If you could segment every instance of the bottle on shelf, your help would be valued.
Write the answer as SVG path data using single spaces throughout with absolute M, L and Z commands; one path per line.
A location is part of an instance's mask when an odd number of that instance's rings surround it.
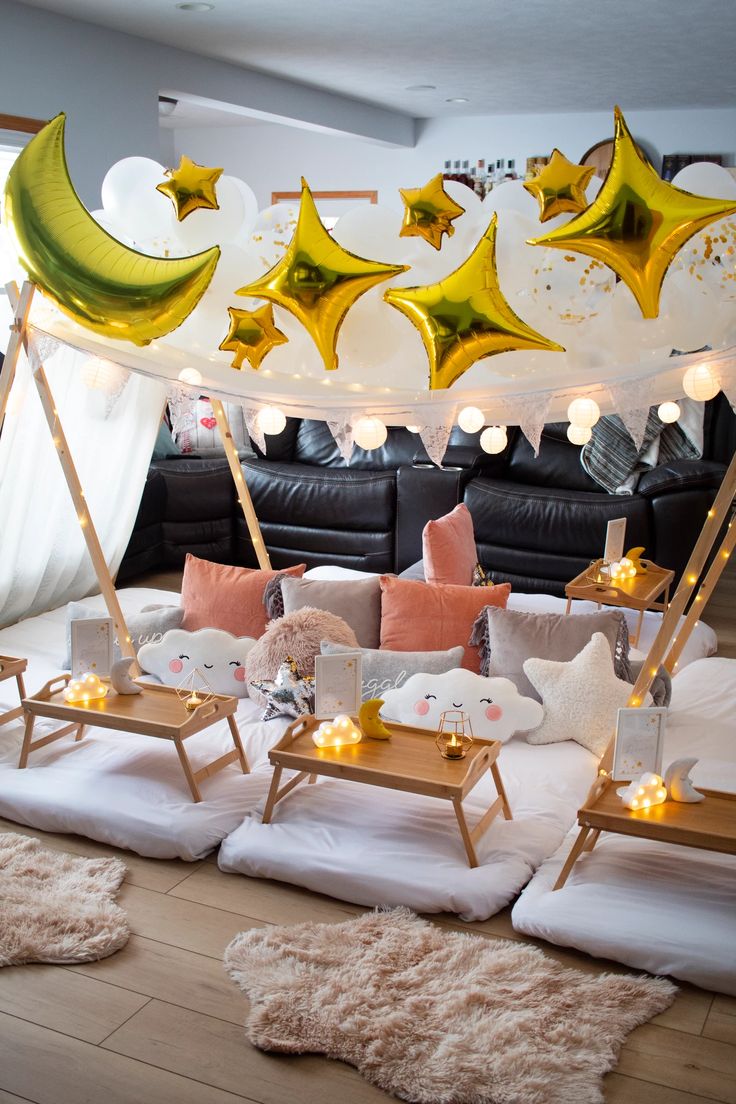
M 514 180 L 517 179 L 517 174 L 515 168 L 515 159 L 508 159 L 507 166 L 506 179 L 510 179 Z
M 497 159 L 496 164 L 494 178 L 494 186 L 503 182 L 505 178 L 505 159 Z
M 486 171 L 485 166 L 485 161 L 480 158 L 474 171 L 474 189 L 477 195 L 482 199 L 486 193 L 485 192 Z

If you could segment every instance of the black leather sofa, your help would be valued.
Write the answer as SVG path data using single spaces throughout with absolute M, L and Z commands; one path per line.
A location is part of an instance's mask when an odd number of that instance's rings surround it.
M 310 566 L 328 563 L 372 571 L 401 572 L 420 558 L 423 525 L 464 501 L 473 515 L 479 558 L 498 580 L 509 580 L 520 590 L 563 594 L 564 584 L 602 552 L 608 520 L 627 517 L 627 546 L 644 545 L 648 557 L 681 573 L 727 465 L 736 448 L 736 417 L 723 394 L 706 404 L 704 457 L 698 461 L 677 461 L 646 472 L 633 496 L 608 495 L 590 479 L 580 464 L 579 448 L 568 443 L 565 424 L 546 425 L 537 459 L 519 429 L 509 429 L 509 445 L 499 457 L 482 453 L 476 436 L 454 429 L 442 471 L 430 463 L 418 437 L 401 428 L 392 428 L 385 446 L 370 453 L 356 448 L 350 466 L 346 466 L 325 423 L 291 419 L 281 436 L 268 438 L 267 456 L 257 452 L 242 458 L 243 469 L 274 567 L 305 561 Z M 225 459 L 186 457 L 153 462 L 144 490 L 139 515 L 117 579 L 122 583 L 146 570 L 180 568 L 187 552 L 221 562 L 255 565 L 256 561 Z

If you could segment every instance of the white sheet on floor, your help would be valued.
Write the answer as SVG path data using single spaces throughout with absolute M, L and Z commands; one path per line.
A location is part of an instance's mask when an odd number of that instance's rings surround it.
M 0 815 L 42 830 L 79 834 L 151 857 L 197 859 L 208 853 L 243 820 L 261 788 L 265 792 L 268 776 L 262 774 L 255 783 L 232 765 L 201 783 L 202 802 L 194 804 L 173 745 L 169 741 L 94 728 L 87 729 L 84 739 L 76 745 L 71 735 L 32 753 L 26 770 L 16 769 L 24 725 L 20 720 L 0 728 Z M 60 672 L 59 662 L 64 652 L 65 607 L 0 630 L 0 653 L 29 657 L 26 689 L 31 694 Z M 279 719 L 263 724 L 256 704 L 245 698 L 239 704 L 237 717 L 247 756 L 253 769 L 268 763 L 267 752 L 279 739 L 287 722 Z M 187 740 L 187 750 L 195 770 L 232 748 L 228 725 L 224 720 Z M 124 614 L 133 612 L 152 602 L 177 603 L 178 595 L 151 589 L 130 589 L 119 592 Z M 0 712 L 18 705 L 15 680 L 0 682 Z M 34 729 L 34 737 L 60 726 L 58 722 L 39 718 Z M 84 603 L 103 613 L 104 603 L 99 596 Z
M 687 643 L 679 660 L 678 669 L 682 670 L 688 664 L 698 659 L 713 656 L 717 648 L 717 637 L 713 629 L 703 622 L 698 622 Z M 564 614 L 566 607 L 566 599 L 544 594 L 529 594 L 512 591 L 508 601 L 508 609 L 534 613 L 547 612 Z M 645 611 L 641 631 L 634 654 L 636 658 L 643 658 L 651 645 L 660 627 L 662 614 L 656 611 Z M 329 579 L 345 579 L 362 578 L 375 574 L 337 566 L 328 565 L 310 569 L 305 572 L 304 578 Z M 574 600 L 570 612 L 579 614 L 595 612 L 598 608 L 594 602 Z M 631 635 L 636 632 L 639 614 L 633 610 L 623 610 Z
M 656 973 L 670 975 L 710 989 L 736 995 L 736 857 L 708 851 L 608 834 L 601 835 L 595 849 L 576 864 L 565 886 L 555 893 L 551 890 L 577 832 L 575 828 L 558 852 L 541 866 L 515 906 L 512 915 L 514 926 L 520 932 Z M 696 785 L 736 793 L 736 659 L 710 658 L 692 664 L 673 679 L 673 697 L 665 742 L 664 767 L 675 758 L 701 756 L 691 775 Z

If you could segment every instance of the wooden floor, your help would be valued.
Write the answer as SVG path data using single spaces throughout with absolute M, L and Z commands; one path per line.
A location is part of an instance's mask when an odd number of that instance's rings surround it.
M 249 927 L 314 920 L 336 923 L 363 910 L 283 884 L 221 873 L 213 856 L 198 864 L 145 859 L 76 837 L 47 835 L 0 820 L 0 831 L 16 831 L 38 837 L 49 847 L 86 855 L 120 855 L 129 869 L 119 900 L 127 912 L 133 934 L 127 946 L 108 960 L 68 967 L 37 965 L 0 969 L 0 1104 L 232 1104 L 244 1100 L 270 1104 L 365 1104 L 390 1098 L 364 1081 L 351 1067 L 317 1057 L 276 1057 L 263 1054 L 247 1044 L 241 1027 L 248 1006 L 241 992 L 226 978 L 221 961 L 224 948 L 236 933 Z M 607 1104 L 696 1104 L 705 1100 L 736 1104 L 736 1000 L 684 985 L 670 1010 L 630 1034 L 616 1070 L 604 1079 Z M 473 931 L 479 939 L 509 938 L 540 945 L 556 960 L 587 971 L 623 970 L 618 966 L 516 935 L 507 910 L 485 922 L 466 925 L 451 916 L 429 918 L 448 929 Z M 720 632 L 720 653 L 736 657 L 736 570 L 732 568 L 721 584 L 705 618 Z M 177 587 L 179 576 L 146 580 L 146 585 Z

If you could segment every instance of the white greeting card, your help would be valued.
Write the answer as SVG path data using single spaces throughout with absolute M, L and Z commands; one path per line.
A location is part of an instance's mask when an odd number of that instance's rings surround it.
M 357 714 L 361 704 L 362 676 L 362 655 L 360 651 L 330 655 L 315 656 L 315 715 L 317 719 L 333 719 L 338 713 Z
M 76 678 L 87 672 L 93 672 L 101 677 L 109 676 L 113 660 L 113 648 L 114 630 L 112 618 L 73 618 L 70 623 L 71 635 L 71 675 Z
M 615 780 L 629 781 L 637 779 L 645 772 L 661 774 L 663 741 L 667 709 L 662 707 L 644 708 L 627 707 L 618 710 L 612 775 Z
M 621 560 L 624 555 L 624 547 L 626 532 L 626 518 L 611 519 L 607 525 L 605 549 L 604 548 L 603 559 L 605 563 L 612 563 Z

